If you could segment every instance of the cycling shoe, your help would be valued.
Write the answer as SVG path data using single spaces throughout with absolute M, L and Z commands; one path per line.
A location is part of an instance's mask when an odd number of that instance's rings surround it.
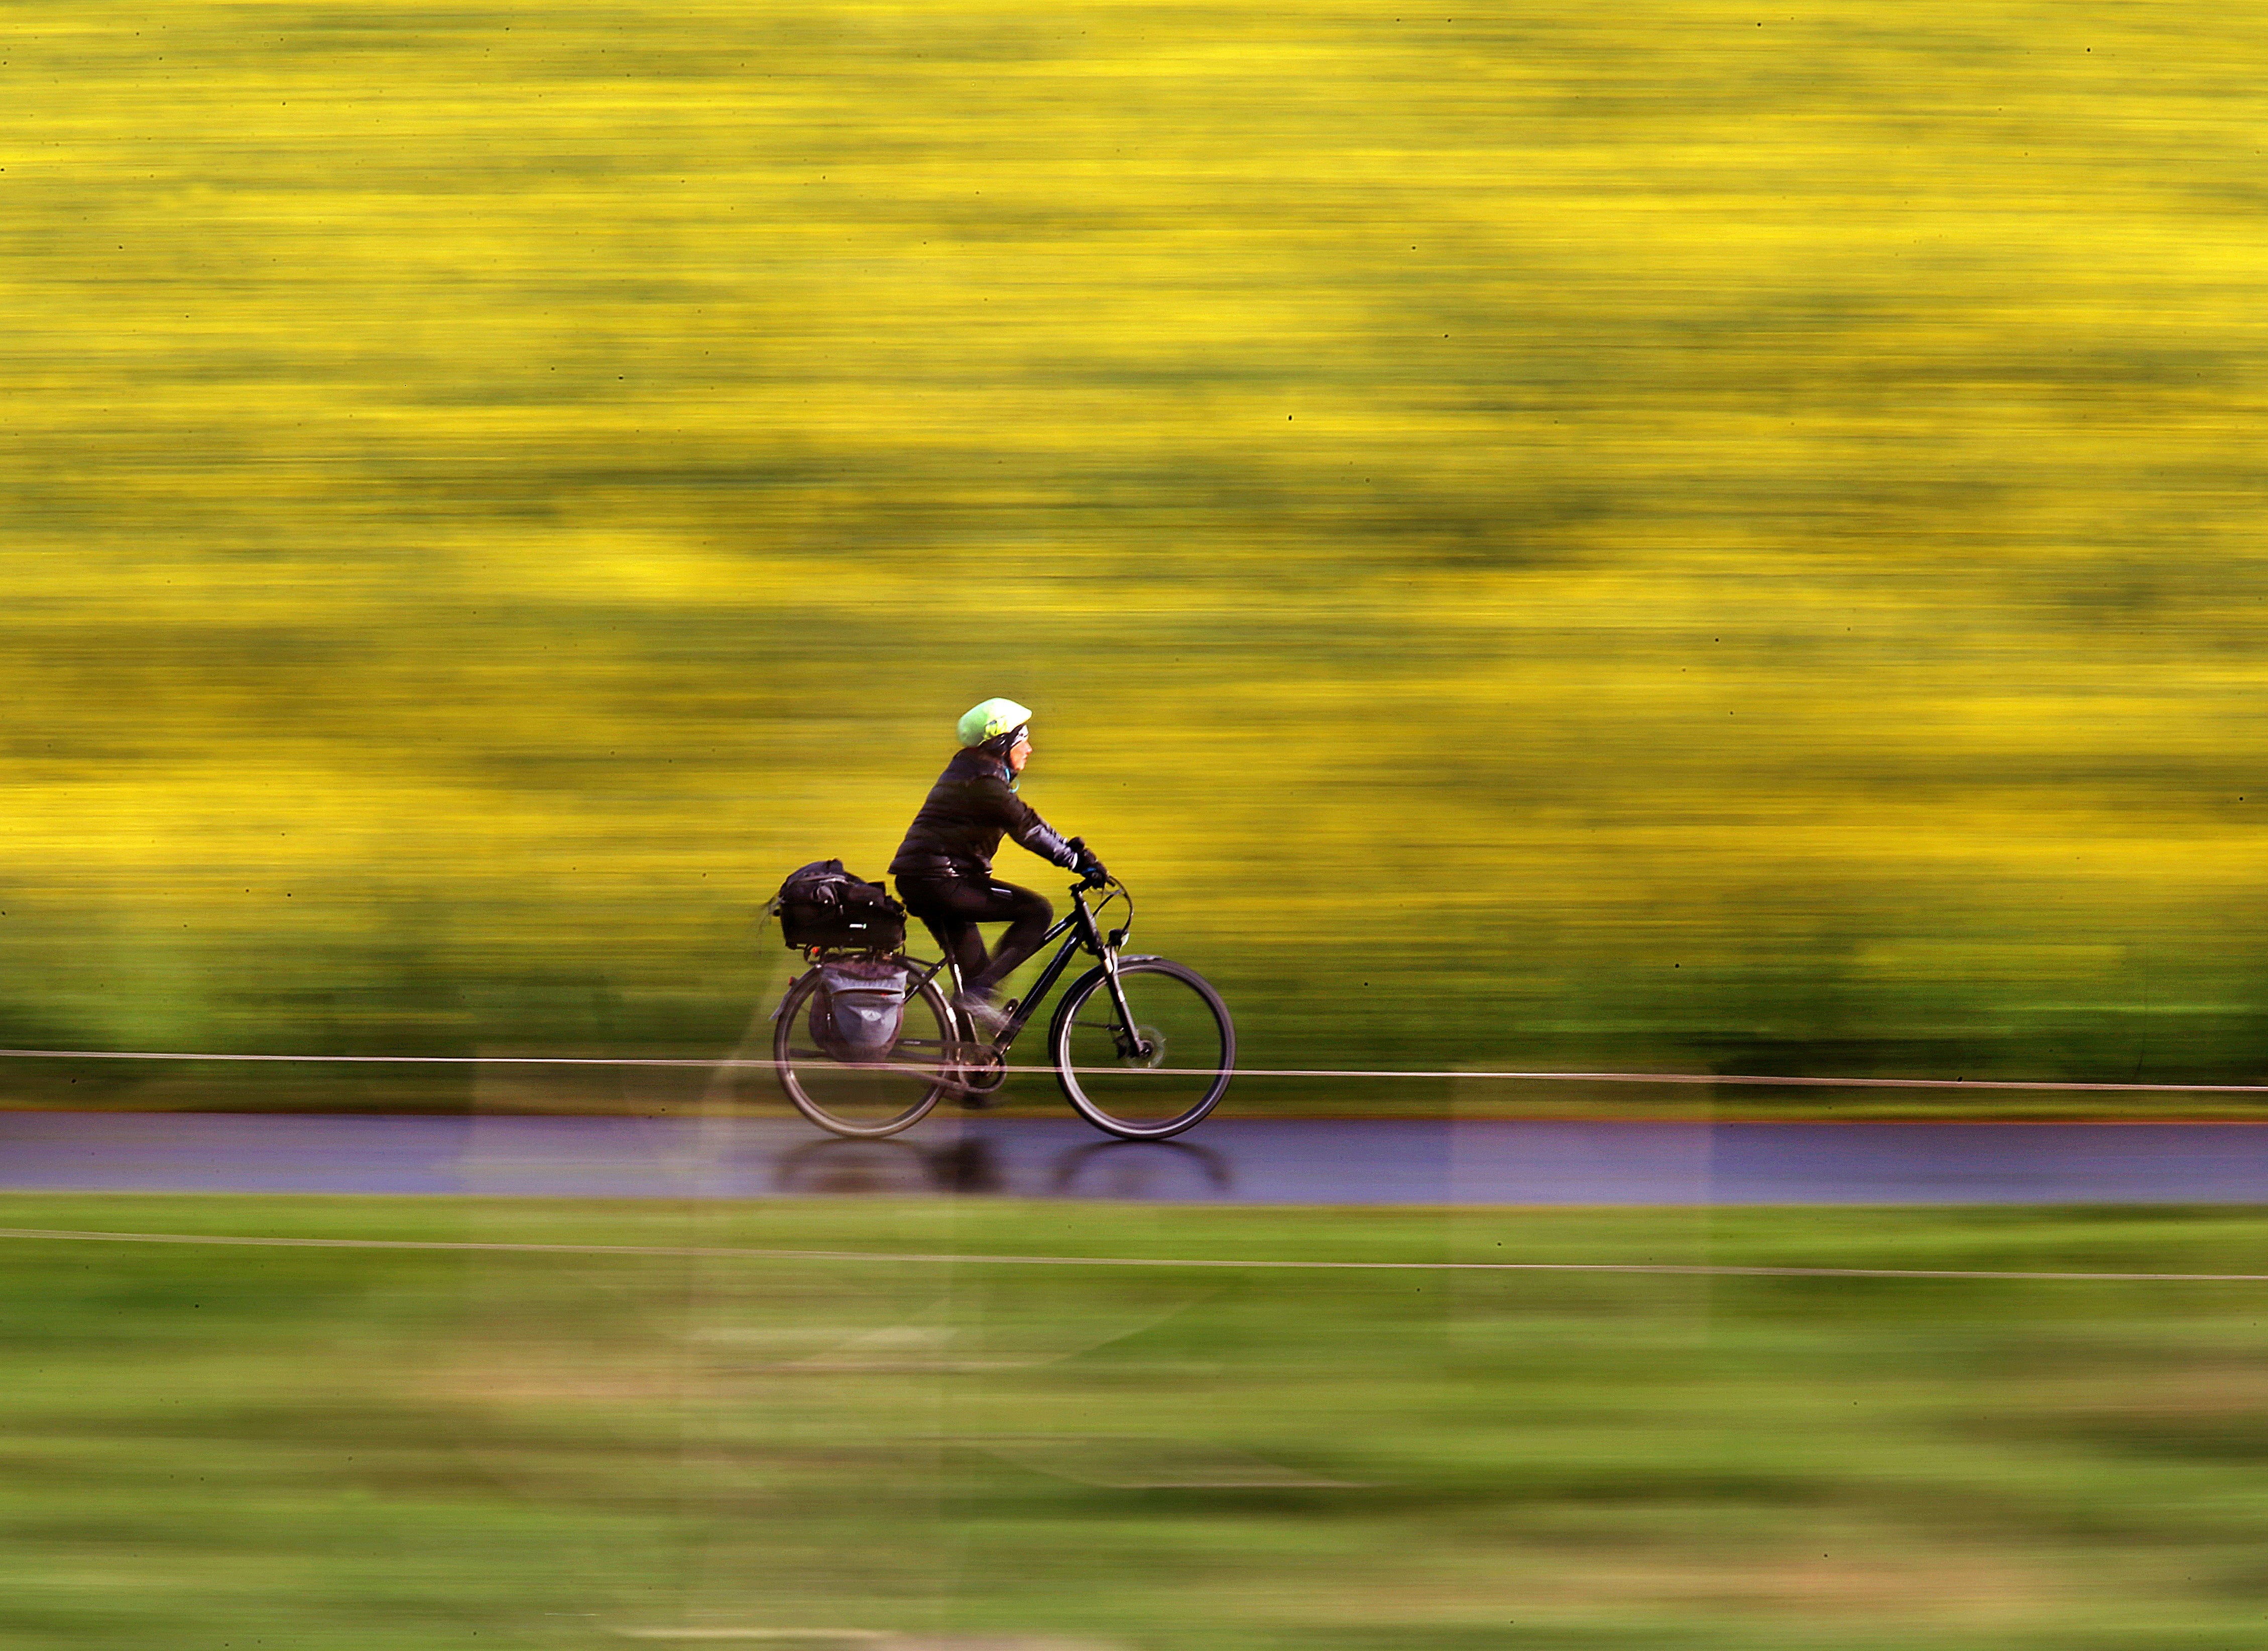
M 962 994 L 955 998 L 954 1006 L 968 1021 L 978 1035 L 988 1039 L 996 1036 L 1008 1025 L 1010 1018 L 1009 1012 L 989 999 L 972 994 Z

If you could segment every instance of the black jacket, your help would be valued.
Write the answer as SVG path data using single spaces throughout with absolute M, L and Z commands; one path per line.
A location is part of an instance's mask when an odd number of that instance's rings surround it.
M 940 775 L 909 827 L 888 869 L 893 876 L 986 877 L 1003 835 L 1011 836 L 1022 847 L 1062 868 L 1076 868 L 1079 853 L 1010 789 L 1011 773 L 1005 760 L 976 747 L 957 752 Z

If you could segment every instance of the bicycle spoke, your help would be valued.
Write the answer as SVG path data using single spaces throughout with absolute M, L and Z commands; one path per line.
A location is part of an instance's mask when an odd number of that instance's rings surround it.
M 948 1012 L 935 992 L 918 989 L 903 1005 L 903 1035 L 882 1060 L 856 1060 L 849 1049 L 831 1053 L 823 1046 L 829 1035 L 814 976 L 807 976 L 793 988 L 781 1008 L 774 1052 L 781 1086 L 792 1102 L 812 1121 L 839 1135 L 878 1137 L 894 1134 L 921 1118 L 948 1089 L 943 1052 L 950 1046 Z
M 1216 994 L 1191 972 L 1160 959 L 1136 959 L 1121 965 L 1116 981 L 1131 1018 L 1121 1017 L 1107 978 L 1093 974 L 1073 989 L 1078 994 L 1058 1023 L 1056 1036 L 1060 1082 L 1075 1108 L 1100 1127 L 1122 1135 L 1156 1139 L 1177 1133 L 1203 1117 L 1219 1099 L 1233 1064 L 1233 1031 Z

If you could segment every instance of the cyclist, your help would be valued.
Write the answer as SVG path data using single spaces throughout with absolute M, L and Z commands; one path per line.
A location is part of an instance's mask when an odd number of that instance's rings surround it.
M 960 972 L 962 986 L 954 1003 L 983 1034 L 997 1032 L 1008 1020 L 995 1001 L 999 986 L 1041 943 L 1054 918 L 1049 900 L 1031 891 L 993 877 L 990 860 L 1004 834 L 1056 865 L 1100 882 L 1105 870 L 1079 838 L 1063 838 L 1017 795 L 1018 781 L 1032 753 L 1027 707 L 995 697 L 975 706 L 960 719 L 956 730 L 962 748 L 948 763 L 917 813 L 888 868 L 908 911 L 921 919 Z M 1011 925 L 988 957 L 977 924 L 1001 921 Z

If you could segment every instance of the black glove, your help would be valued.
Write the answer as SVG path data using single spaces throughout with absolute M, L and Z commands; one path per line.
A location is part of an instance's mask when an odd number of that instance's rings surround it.
M 1079 838 L 1071 838 L 1068 844 L 1076 856 L 1073 867 L 1086 883 L 1100 887 L 1108 881 L 1108 875 L 1101 862 Z

